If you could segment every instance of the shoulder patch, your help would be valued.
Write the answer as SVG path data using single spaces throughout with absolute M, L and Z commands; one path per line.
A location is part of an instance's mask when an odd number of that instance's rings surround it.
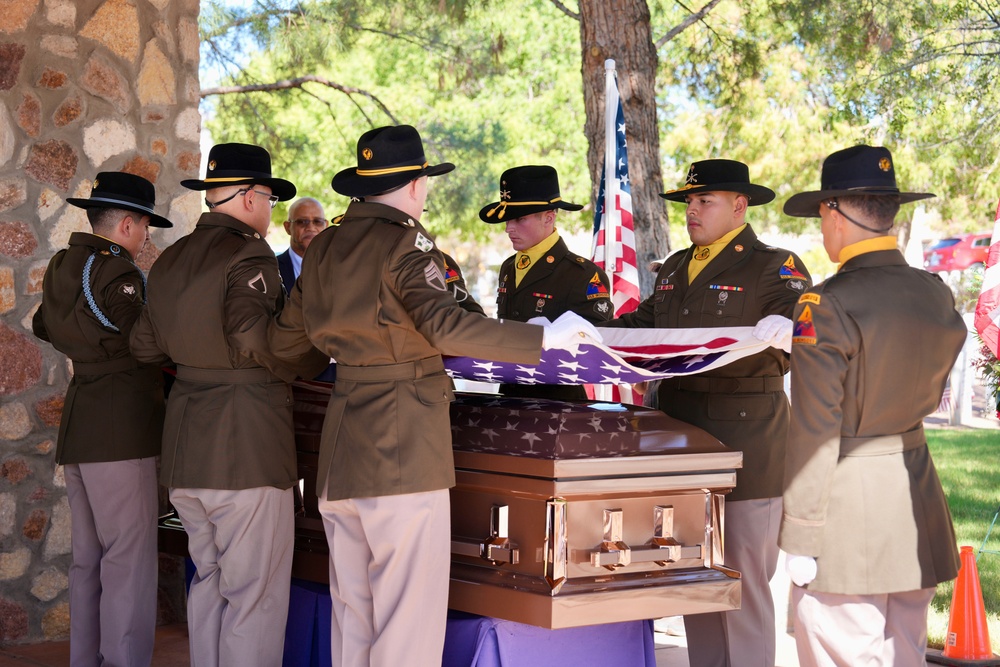
M 814 325 L 810 306 L 806 305 L 794 323 L 792 343 L 795 344 L 816 345 L 817 341 L 817 333 Z
M 587 287 L 587 300 L 602 299 L 610 299 L 610 294 L 602 281 L 601 281 L 599 272 L 595 272 L 590 280 Z
M 441 270 L 437 263 L 432 258 L 424 269 L 425 279 L 428 285 L 433 288 L 440 291 L 447 291 L 445 279 Z
M 605 300 L 604 299 L 597 301 L 594 305 L 594 311 L 602 315 L 606 315 L 610 310 L 611 304 L 610 300 Z
M 267 294 L 267 286 L 262 271 L 258 271 L 256 275 L 248 281 L 248 286 L 262 293 Z
M 796 292 L 802 293 L 809 285 L 804 279 L 797 278 L 793 278 L 786 281 L 786 288 Z
M 417 231 L 416 238 L 414 244 L 416 248 L 417 248 L 423 252 L 427 252 L 434 248 L 433 242 L 421 233 Z
M 821 295 L 816 293 L 807 293 L 801 295 L 797 303 L 812 303 L 816 305 L 820 305 L 821 301 Z
M 788 259 L 783 264 L 779 270 L 779 276 L 783 279 L 800 279 L 804 280 L 806 277 L 796 266 L 794 255 L 789 254 Z
M 137 286 L 131 283 L 122 283 L 119 287 L 117 291 L 121 294 L 133 301 L 135 301 L 139 296 L 139 290 Z

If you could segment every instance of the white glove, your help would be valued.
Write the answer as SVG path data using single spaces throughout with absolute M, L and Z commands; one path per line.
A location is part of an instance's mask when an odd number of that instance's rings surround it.
M 815 579 L 817 572 L 817 566 L 816 559 L 812 557 L 788 554 L 786 558 L 786 571 L 792 582 L 796 585 L 801 587 L 809 584 Z
M 567 311 L 550 324 L 544 327 L 543 341 L 542 348 L 547 349 L 558 348 L 572 351 L 577 349 L 584 342 L 598 343 L 602 342 L 602 337 L 592 324 L 573 312 Z
M 547 326 L 551 325 L 551 321 L 547 318 L 543 316 L 538 316 L 528 319 L 526 323 L 541 326 Z
M 790 354 L 793 334 L 793 324 L 790 319 L 779 315 L 768 315 L 761 319 L 753 329 L 752 335 L 758 339 Z

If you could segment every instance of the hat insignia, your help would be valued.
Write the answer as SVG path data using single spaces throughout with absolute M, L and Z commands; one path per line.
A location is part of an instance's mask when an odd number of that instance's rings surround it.
M 208 164 L 207 167 L 208 171 L 212 171 L 216 169 L 217 164 L 215 160 L 211 160 Z
M 508 190 L 501 190 L 500 195 L 501 200 L 505 201 L 510 199 L 510 191 Z
M 889 172 L 891 168 L 891 163 L 889 159 L 884 157 L 879 160 L 879 168 L 885 172 Z
M 95 190 L 99 187 L 99 182 L 96 178 L 93 182 L 92 189 Z
M 373 157 L 373 151 L 369 148 L 364 148 L 362 152 L 362 157 L 366 160 L 371 160 Z
M 688 185 L 691 185 L 697 183 L 697 176 L 694 165 L 691 165 L 688 172 L 685 183 Z

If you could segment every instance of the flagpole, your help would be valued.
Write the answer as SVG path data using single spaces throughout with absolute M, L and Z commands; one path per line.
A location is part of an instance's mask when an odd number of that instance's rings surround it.
M 605 270 L 612 282 L 611 289 L 612 297 L 614 293 L 614 274 L 618 271 L 619 243 L 618 238 L 621 219 L 617 204 L 618 194 L 618 181 L 616 177 L 616 122 L 618 103 L 618 93 L 615 78 L 615 61 L 608 58 L 605 62 L 606 75 L 605 116 L 605 164 L 604 168 L 605 178 L 604 188 L 605 192 L 604 208 L 605 212 L 604 226 L 605 242 Z

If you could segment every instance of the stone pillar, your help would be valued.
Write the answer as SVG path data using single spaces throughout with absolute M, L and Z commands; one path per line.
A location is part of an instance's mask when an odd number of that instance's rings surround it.
M 198 194 L 179 187 L 180 179 L 197 175 L 199 161 L 198 0 L 4 0 L 0 12 L 0 443 L 0 630 L 0 644 L 66 637 L 68 630 L 69 513 L 62 471 L 53 462 L 54 444 L 71 367 L 63 356 L 31 335 L 30 320 L 40 300 L 41 281 L 48 258 L 66 245 L 71 232 L 90 229 L 84 211 L 64 204 L 66 196 L 86 197 L 98 170 L 123 170 L 144 176 L 157 186 L 157 210 L 174 221 L 174 229 L 153 231 L 152 241 L 137 260 L 147 270 L 161 249 L 192 228 L 201 208 Z

